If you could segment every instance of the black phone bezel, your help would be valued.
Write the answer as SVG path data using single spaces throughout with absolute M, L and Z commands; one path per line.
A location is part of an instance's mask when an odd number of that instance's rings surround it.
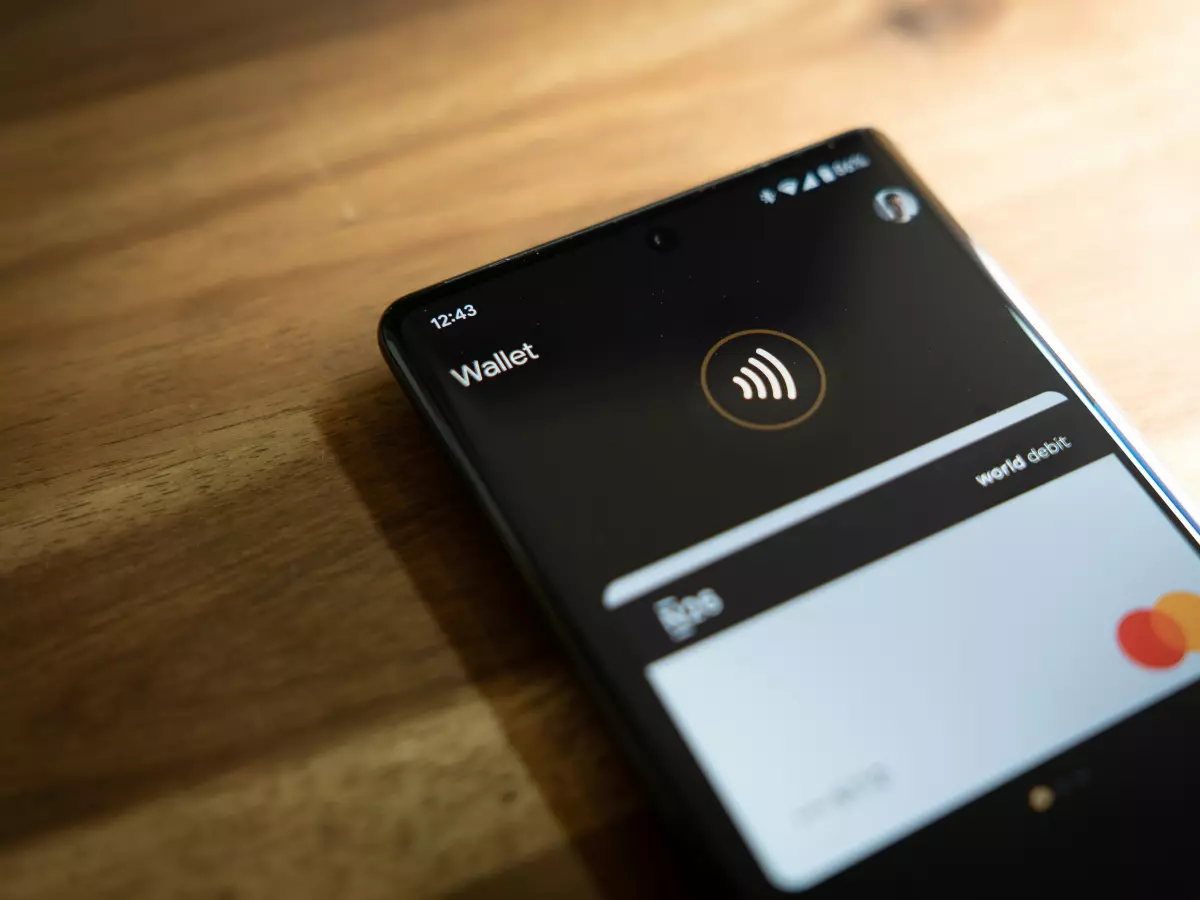
M 640 774 L 659 814 L 667 821 L 694 888 L 712 896 L 780 897 L 793 895 L 771 886 L 699 769 L 682 774 L 643 722 L 647 711 L 627 702 L 626 687 L 605 676 L 605 665 L 586 632 L 542 578 L 531 553 L 509 523 L 474 461 L 468 443 L 457 435 L 449 419 L 404 353 L 401 332 L 402 320 L 442 297 L 520 267 L 534 265 L 550 256 L 617 228 L 644 225 L 651 231 L 678 220 L 689 204 L 702 201 L 706 194 L 782 163 L 793 163 L 811 154 L 829 154 L 845 144 L 865 143 L 890 157 L 921 191 L 923 201 L 939 217 L 991 282 L 996 282 L 968 237 L 886 137 L 870 127 L 849 131 L 408 294 L 391 304 L 382 316 L 378 334 L 380 347 L 388 366 L 488 516 L 509 555 L 551 623 L 626 754 Z M 1045 836 L 1034 832 L 1045 823 L 1029 820 L 1036 846 L 1025 841 L 1028 835 L 1011 830 L 1015 819 L 997 826 L 997 847 L 965 865 L 903 873 L 905 878 L 926 888 L 968 890 L 977 885 L 981 864 L 996 864 L 988 882 L 999 890 L 998 872 L 1015 873 L 1013 854 L 1025 854 L 1025 869 L 1036 868 L 1042 884 L 1060 889 L 1069 870 L 1053 863 Z M 852 895 L 863 887 L 860 873 L 867 872 L 869 881 L 895 888 L 894 878 L 904 869 L 904 847 L 922 847 L 935 822 L 805 892 L 810 896 Z M 1075 369 L 1047 348 L 1080 396 L 1111 431 L 1119 447 L 1170 505 L 1161 504 L 1170 515 L 1196 525 L 1136 446 L 1076 376 Z M 1166 705 L 1200 711 L 1200 690 L 1192 685 L 1154 707 L 1125 719 L 1120 726 L 1156 713 L 1160 720 L 1167 716 Z M 1081 744 L 1020 778 L 1025 781 L 1056 769 L 1056 763 L 1072 756 L 1067 769 L 1078 772 Z M 953 812 L 947 819 L 977 808 L 1003 787 Z M 1029 871 L 1024 871 L 1012 883 L 1029 889 Z M 1029 328 L 1041 336 L 1041 330 L 1014 306 Z M 667 249 L 646 244 L 642 252 L 662 252 Z M 1001 294 L 1012 299 L 1002 285 L 996 285 Z M 886 853 L 887 865 L 874 864 Z M 928 846 L 917 858 L 928 858 Z

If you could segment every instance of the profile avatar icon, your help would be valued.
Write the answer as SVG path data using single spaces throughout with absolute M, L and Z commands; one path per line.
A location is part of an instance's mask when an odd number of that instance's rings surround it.
M 904 224 L 910 222 L 919 212 L 920 206 L 915 196 L 910 192 L 904 189 L 896 187 L 889 187 L 880 191 L 875 195 L 873 204 L 876 214 L 885 221 L 896 224 Z

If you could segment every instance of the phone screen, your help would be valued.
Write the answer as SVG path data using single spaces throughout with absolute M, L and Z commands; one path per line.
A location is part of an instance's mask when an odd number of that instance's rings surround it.
M 1020 311 L 996 285 L 935 201 L 875 135 L 858 132 L 434 289 L 391 309 L 382 328 L 383 344 L 479 485 L 522 560 L 569 629 L 657 771 L 674 782 L 708 837 L 736 834 L 756 875 L 778 892 L 811 889 L 926 832 L 925 847 L 945 847 L 980 828 L 1027 836 L 1030 816 L 1070 809 L 1070 792 L 1102 777 L 1140 719 L 1195 747 L 1179 718 L 1138 713 L 1185 699 L 1200 667 L 1200 561 L 1192 524 Z M 991 810 L 984 826 L 971 807 Z

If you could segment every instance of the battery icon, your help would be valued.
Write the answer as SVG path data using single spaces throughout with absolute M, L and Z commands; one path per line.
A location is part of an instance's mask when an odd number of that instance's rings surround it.
M 827 165 L 821 165 L 817 167 L 816 172 L 823 182 L 827 183 L 831 183 L 836 180 L 836 176 L 832 169 Z

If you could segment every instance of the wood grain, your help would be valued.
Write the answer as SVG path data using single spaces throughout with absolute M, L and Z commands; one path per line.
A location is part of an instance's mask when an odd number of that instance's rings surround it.
M 0 12 L 0 704 L 0 894 L 6 897 L 659 897 L 678 893 L 678 877 L 631 778 L 488 532 L 384 369 L 373 342 L 378 313 L 403 292 L 851 126 L 874 123 L 893 136 L 961 219 L 1008 268 L 1187 485 L 1200 486 L 1200 167 L 1200 8 L 1186 0 L 1039 0 L 640 2 L 210 0 L 203 4 L 77 0 Z

